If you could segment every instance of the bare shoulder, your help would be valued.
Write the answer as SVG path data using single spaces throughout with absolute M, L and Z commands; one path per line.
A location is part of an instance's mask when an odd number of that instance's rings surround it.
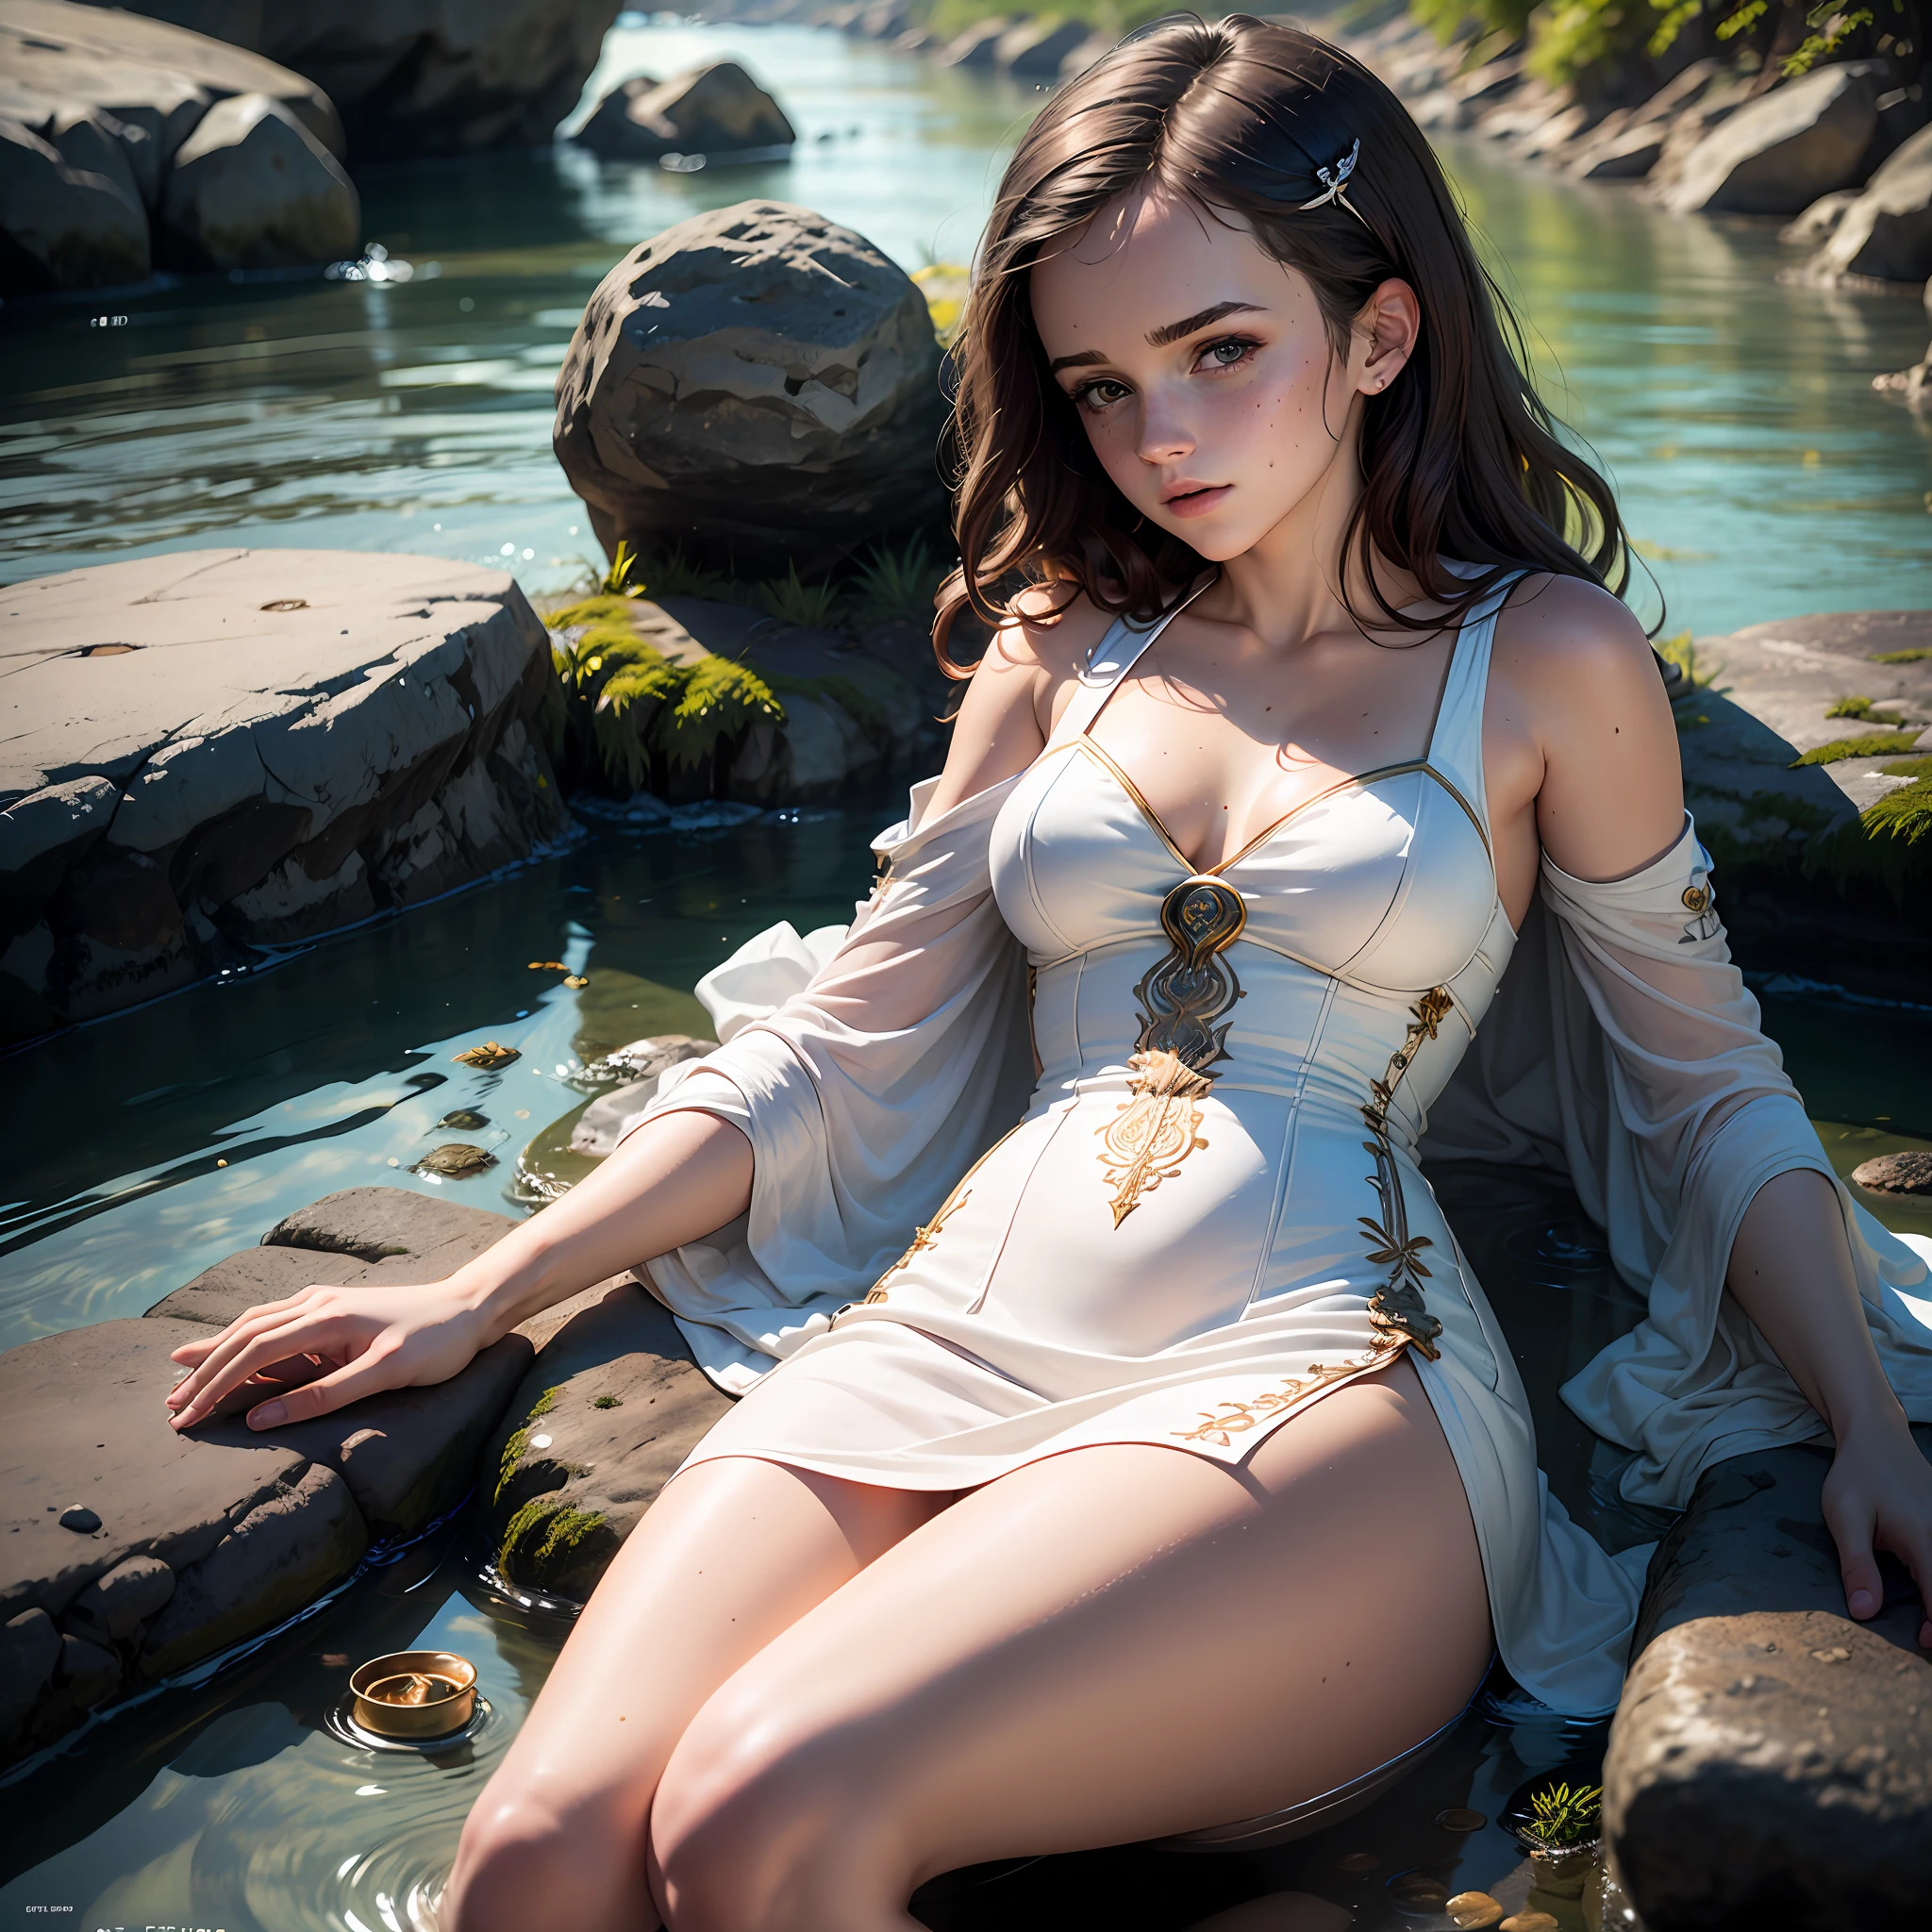
M 1059 694 L 1071 682 L 1107 627 L 1107 618 L 1081 594 L 1069 603 L 1063 591 L 1041 586 L 1021 593 L 973 671 L 955 723 L 952 744 L 933 808 L 941 810 L 1017 774 L 1040 755 L 1051 729 Z
M 1579 878 L 1603 880 L 1623 876 L 1667 849 L 1682 830 L 1683 794 L 1676 729 L 1647 637 L 1635 616 L 1613 595 L 1593 582 L 1546 575 L 1525 579 L 1497 620 L 1492 688 L 1521 741 L 1533 745 L 1542 773 L 1534 806 L 1541 842 L 1554 862 Z
M 1577 578 L 1538 574 L 1516 587 L 1497 620 L 1492 656 L 1497 674 L 1523 707 L 1524 720 L 1541 738 L 1562 737 L 1567 723 L 1591 718 L 1601 722 L 1605 705 L 1628 715 L 1638 731 L 1670 729 L 1669 710 L 1647 636 L 1638 619 L 1621 600 L 1600 585 Z

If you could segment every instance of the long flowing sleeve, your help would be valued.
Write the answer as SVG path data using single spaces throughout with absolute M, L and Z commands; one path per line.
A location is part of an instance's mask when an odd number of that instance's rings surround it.
M 1932 1242 L 1890 1234 L 1838 1181 L 1729 952 L 1715 907 L 1710 863 L 1688 818 L 1679 841 L 1641 872 L 1608 884 L 1580 881 L 1543 858 L 1539 900 L 1473 1049 L 1430 1117 L 1427 1158 L 1525 1160 L 1567 1171 L 1587 1215 L 1605 1231 L 1617 1271 L 1647 1298 L 1647 1316 L 1563 1386 L 1563 1399 L 1597 1434 L 1631 1452 L 1619 1485 L 1629 1501 L 1682 1507 L 1704 1467 L 1727 1457 L 1823 1436 L 1824 1426 L 1740 1306 L 1723 1293 L 1732 1244 L 1757 1190 L 1781 1173 L 1809 1169 L 1833 1184 L 1869 1325 L 1888 1377 L 1912 1419 L 1932 1421 Z
M 748 1214 L 715 1234 L 645 1264 L 651 1287 L 672 1310 L 703 1369 L 727 1392 L 741 1393 L 871 1288 L 976 1157 L 1023 1113 L 1033 1079 L 1024 955 L 993 900 L 988 858 L 991 824 L 1013 781 L 988 789 L 937 817 L 926 813 L 936 780 L 914 787 L 908 817 L 874 841 L 884 875 L 849 927 L 799 936 L 787 924 L 759 935 L 698 984 L 697 992 L 719 1025 L 721 1051 L 673 1070 L 653 1104 L 627 1131 L 674 1110 L 701 1109 L 736 1124 L 751 1141 L 755 1171 Z

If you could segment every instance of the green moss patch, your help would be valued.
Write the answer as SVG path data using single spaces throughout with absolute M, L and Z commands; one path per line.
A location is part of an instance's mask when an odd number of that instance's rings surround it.
M 1911 750 L 1920 735 L 1918 728 L 1870 733 L 1860 737 L 1837 740 L 1806 752 L 1791 762 L 1790 769 L 1828 764 L 1853 758 L 1876 757 Z
M 1920 646 L 1874 655 L 1870 661 L 1890 665 L 1904 664 L 1932 659 L 1932 646 Z
M 561 1385 L 555 1385 L 543 1391 L 526 1413 L 525 1421 L 507 1440 L 500 1458 L 498 1475 L 491 1496 L 492 1504 L 500 1501 L 529 1446 L 530 1425 L 555 1407 Z
M 1898 712 L 1878 709 L 1874 699 L 1863 695 L 1849 695 L 1837 699 L 1825 711 L 1826 718 L 1848 718 L 1896 726 L 1904 722 Z
M 507 1524 L 497 1551 L 497 1570 L 507 1580 L 541 1589 L 553 1585 L 569 1564 L 589 1544 L 610 1537 L 608 1520 L 601 1512 L 582 1510 L 551 1495 L 531 1500 L 516 1511 Z
M 1807 876 L 1822 873 L 1840 884 L 1855 880 L 1881 886 L 1902 908 L 1908 904 L 1924 906 L 1932 892 L 1932 769 L 1869 806 L 1855 819 L 1815 839 L 1805 852 L 1804 869 Z M 1932 758 L 1910 762 L 1932 768 Z

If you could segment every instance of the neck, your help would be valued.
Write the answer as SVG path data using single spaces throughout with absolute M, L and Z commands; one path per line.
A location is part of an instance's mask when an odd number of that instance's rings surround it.
M 1246 629 L 1271 652 L 1287 654 L 1319 633 L 1360 629 L 1349 608 L 1371 614 L 1378 608 L 1357 546 L 1342 549 L 1351 516 L 1364 492 L 1358 452 L 1363 404 L 1358 395 L 1350 402 L 1344 430 L 1324 473 L 1300 501 L 1247 551 L 1222 563 L 1220 579 L 1192 607 L 1199 614 Z M 1420 598 L 1420 589 L 1406 574 L 1382 564 L 1378 574 L 1382 590 L 1398 607 Z

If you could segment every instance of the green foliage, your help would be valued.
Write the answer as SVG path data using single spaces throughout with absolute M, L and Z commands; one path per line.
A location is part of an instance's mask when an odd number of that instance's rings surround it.
M 606 1393 L 595 1398 L 592 1407 L 597 1409 L 606 1410 L 622 1406 L 622 1399 Z
M 621 540 L 610 566 L 601 580 L 599 589 L 606 595 L 641 595 L 644 587 L 641 581 L 633 587 L 628 583 L 640 559 L 627 541 Z
M 1913 782 L 1890 791 L 1852 819 L 1813 841 L 1805 855 L 1804 869 L 1807 876 L 1823 872 L 1841 885 L 1854 880 L 1883 886 L 1897 906 L 1923 905 L 1932 887 L 1932 758 L 1920 758 L 1887 768 L 1892 775 L 1912 776 Z
M 1932 755 L 1898 760 L 1881 767 L 1881 774 L 1889 776 L 1912 779 L 1932 777 Z
M 1677 666 L 1684 672 L 1687 690 L 1710 686 L 1723 670 L 1722 664 L 1705 670 L 1700 668 L 1695 642 L 1691 632 L 1686 630 L 1671 638 L 1656 641 L 1655 649 L 1668 662 Z
M 632 602 L 622 594 L 601 593 L 554 610 L 547 619 L 552 628 L 577 630 L 575 641 L 552 651 L 565 708 L 563 739 L 574 729 L 589 739 L 596 765 L 608 782 L 632 792 L 646 783 L 655 756 L 675 769 L 692 769 L 713 755 L 719 743 L 765 720 L 782 724 L 784 709 L 767 683 L 747 666 L 711 655 L 691 665 L 674 662 L 634 630 Z
M 508 1580 L 541 1587 L 548 1579 L 544 1572 L 554 1572 L 589 1539 L 608 1529 L 608 1521 L 601 1512 L 580 1510 L 551 1494 L 527 1501 L 509 1518 L 497 1551 L 498 1571 Z
M 1868 696 L 1854 694 L 1839 698 L 1827 708 L 1824 715 L 1828 718 L 1847 718 L 1896 726 L 1904 722 L 1899 713 L 1876 709 L 1874 701 Z
M 1893 665 L 1922 661 L 1932 658 L 1932 646 L 1920 646 L 1874 655 L 1870 660 L 1881 664 Z
M 1910 751 L 1921 734 L 1916 727 L 1906 730 L 1872 733 L 1859 737 L 1834 741 L 1807 751 L 1790 763 L 1790 769 L 1826 764 L 1852 758 L 1874 757 Z
M 849 589 L 849 605 L 856 628 L 863 631 L 887 623 L 903 623 L 928 629 L 934 618 L 934 598 L 943 573 L 930 555 L 924 537 L 917 536 L 896 550 L 882 544 L 874 546 L 855 575 Z
M 1812 29 L 1799 46 L 1781 62 L 1781 72 L 1789 79 L 1808 72 L 1819 60 L 1836 53 L 1856 31 L 1871 25 L 1874 16 L 1868 8 L 1837 12 L 1835 0 L 1824 0 L 1824 4 L 1807 9 L 1807 25 Z
M 1553 1848 L 1563 1848 L 1589 1842 L 1601 1834 L 1601 1787 L 1581 1787 L 1574 1790 L 1566 1783 L 1547 1787 L 1532 1794 L 1529 1832 L 1541 1844 Z
M 498 1476 L 492 1494 L 492 1502 L 500 1501 L 528 1446 L 531 1424 L 554 1408 L 560 1384 L 545 1390 L 526 1414 L 524 1424 L 508 1438 L 500 1459 Z
M 748 602 L 742 588 L 725 575 L 700 566 L 688 559 L 682 550 L 675 547 L 653 556 L 646 569 L 646 580 L 653 597 L 684 596 L 728 602 Z
M 808 585 L 800 580 L 795 563 L 790 566 L 786 578 L 769 580 L 757 586 L 753 595 L 757 607 L 785 625 L 810 629 L 834 628 L 840 594 L 828 581 Z

